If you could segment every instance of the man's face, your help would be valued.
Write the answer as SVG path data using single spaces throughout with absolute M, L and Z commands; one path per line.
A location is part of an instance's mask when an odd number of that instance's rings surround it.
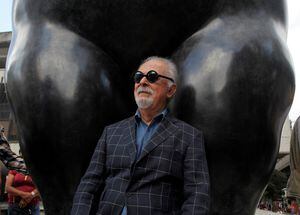
M 135 99 L 137 104 L 140 109 L 151 110 L 155 110 L 160 111 L 165 107 L 167 103 L 167 99 L 172 97 L 176 90 L 176 86 L 174 83 L 170 88 L 168 79 L 162 78 L 160 77 L 156 82 L 150 83 L 144 76 L 139 83 L 135 83 L 134 89 L 134 93 Z M 157 60 L 151 60 L 139 66 L 138 70 L 144 74 L 147 74 L 151 70 L 156 71 L 159 75 L 163 75 L 169 77 L 168 70 L 168 66 L 165 62 Z

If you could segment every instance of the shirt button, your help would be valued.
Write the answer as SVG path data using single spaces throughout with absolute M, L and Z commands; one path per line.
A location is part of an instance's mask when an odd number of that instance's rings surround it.
M 126 197 L 129 197 L 133 195 L 130 193 L 125 194 L 128 196 Z

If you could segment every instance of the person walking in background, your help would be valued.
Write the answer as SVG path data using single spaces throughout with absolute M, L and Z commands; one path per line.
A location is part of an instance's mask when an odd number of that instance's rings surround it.
M 26 167 L 26 166 L 22 157 L 17 155 L 12 151 L 6 138 L 4 134 L 4 128 L 1 124 L 0 127 L 0 159 L 7 168 L 11 170 L 15 170 L 22 173 L 27 174 L 28 174 Z
M 294 215 L 298 215 L 299 213 L 298 214 L 299 210 L 298 205 L 296 199 L 292 199 L 291 206 L 290 207 L 291 213 L 289 214 Z
M 8 194 L 8 201 L 9 205 L 8 210 L 8 215 L 16 215 L 27 214 L 38 215 L 40 214 L 40 210 L 39 206 L 40 196 L 38 191 L 34 184 L 33 180 L 32 180 L 31 176 L 20 173 L 14 170 L 10 170 L 6 182 L 6 190 Z

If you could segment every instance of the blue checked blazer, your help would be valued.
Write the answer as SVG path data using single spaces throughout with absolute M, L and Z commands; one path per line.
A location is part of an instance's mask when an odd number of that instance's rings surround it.
M 187 214 L 185 215 L 200 214 L 208 214 L 209 204 L 209 177 L 204 146 L 203 136 L 201 132 L 195 128 L 179 120 L 172 117 L 168 114 L 160 123 L 156 131 L 148 142 L 144 147 L 139 158 L 136 159 L 135 131 L 136 127 L 134 117 L 129 118 L 114 124 L 106 127 L 97 145 L 87 170 L 81 180 L 74 197 L 71 215 L 78 215 L 99 214 L 106 215 L 119 215 L 122 211 L 123 207 L 127 205 L 127 215 L 134 215 Z M 100 199 L 95 198 L 100 194 Z M 91 205 L 95 205 L 96 200 L 96 209 Z

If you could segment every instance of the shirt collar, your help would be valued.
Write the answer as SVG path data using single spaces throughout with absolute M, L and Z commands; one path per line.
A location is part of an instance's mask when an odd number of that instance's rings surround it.
M 164 109 L 158 114 L 154 117 L 153 121 L 161 121 L 165 118 L 169 111 L 166 107 L 165 109 Z M 137 124 L 138 123 L 141 121 L 141 115 L 138 109 L 137 110 L 135 114 L 135 118 Z

